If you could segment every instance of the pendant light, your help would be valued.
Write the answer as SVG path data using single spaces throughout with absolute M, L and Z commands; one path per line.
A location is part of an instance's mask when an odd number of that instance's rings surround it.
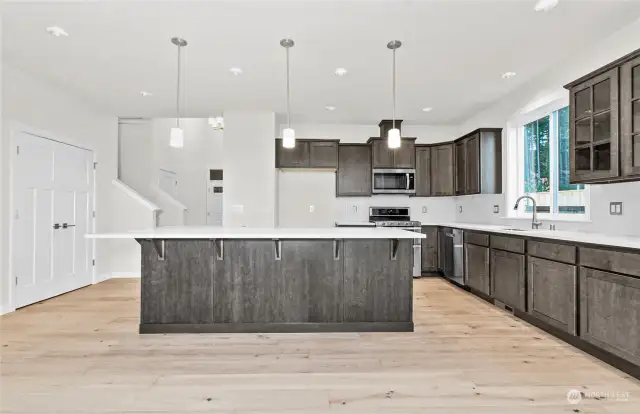
M 392 86 L 393 108 L 392 128 L 388 132 L 388 147 L 393 149 L 400 148 L 401 144 L 401 140 L 400 133 L 399 129 L 396 129 L 395 124 L 396 95 L 396 50 L 401 47 L 402 43 L 398 40 L 392 40 L 387 44 L 387 48 L 393 50 L 393 79 Z
M 283 129 L 282 134 L 282 144 L 284 148 L 295 148 L 295 131 L 291 128 L 290 119 L 290 86 L 289 53 L 289 49 L 294 46 L 294 40 L 286 38 L 280 41 L 280 45 L 285 48 L 286 52 L 286 83 L 287 105 L 287 128 Z
M 176 127 L 171 128 L 170 137 L 170 146 L 176 148 L 182 148 L 184 145 L 184 131 L 180 127 L 180 87 L 181 53 L 181 48 L 187 46 L 187 40 L 177 37 L 173 37 L 171 40 L 172 43 L 177 46 L 178 50 L 177 84 L 176 109 Z

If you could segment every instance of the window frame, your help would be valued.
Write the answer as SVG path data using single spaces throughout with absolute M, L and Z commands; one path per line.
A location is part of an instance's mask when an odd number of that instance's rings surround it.
M 590 222 L 590 185 L 584 185 L 585 214 L 554 213 L 557 207 L 559 190 L 559 176 L 558 135 L 555 130 L 558 120 L 554 113 L 559 110 L 569 105 L 569 98 L 565 93 L 563 96 L 531 109 L 526 109 L 513 117 L 507 124 L 507 157 L 506 161 L 507 181 L 506 189 L 507 203 L 507 218 L 532 220 L 532 212 L 526 212 L 522 206 L 516 211 L 512 207 L 519 196 L 524 195 L 524 126 L 528 124 L 549 116 L 549 128 L 550 134 L 549 141 L 550 155 L 549 153 L 550 171 L 551 213 L 537 213 L 539 220 L 554 221 Z

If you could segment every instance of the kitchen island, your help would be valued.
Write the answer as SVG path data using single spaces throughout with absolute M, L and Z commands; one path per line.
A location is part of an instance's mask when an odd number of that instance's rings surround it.
M 422 234 L 388 228 L 265 229 L 198 227 L 166 227 L 134 232 L 87 235 L 91 238 L 134 238 L 141 244 L 141 310 L 140 333 L 271 332 L 368 332 L 413 331 L 412 300 L 413 239 L 424 238 Z

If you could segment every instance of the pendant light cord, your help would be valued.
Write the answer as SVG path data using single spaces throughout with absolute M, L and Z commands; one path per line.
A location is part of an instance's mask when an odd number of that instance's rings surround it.
M 290 122 L 290 75 L 289 54 L 289 47 L 287 47 L 286 50 L 286 65 L 287 69 L 286 80 L 287 102 L 287 123 L 289 129 L 291 127 Z
M 176 120 L 178 129 L 180 126 L 180 86 L 181 64 L 181 46 L 178 45 L 178 59 L 177 80 L 177 84 L 176 105 L 177 116 Z
M 396 108 L 396 49 L 393 49 L 393 70 L 392 91 L 393 100 L 392 123 L 392 128 L 395 129 L 395 120 L 396 116 L 395 112 Z

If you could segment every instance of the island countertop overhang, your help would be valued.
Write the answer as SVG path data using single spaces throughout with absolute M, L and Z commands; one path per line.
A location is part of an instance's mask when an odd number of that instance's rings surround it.
M 260 239 L 283 240 L 292 239 L 303 240 L 326 239 L 340 240 L 345 239 L 417 239 L 426 238 L 425 234 L 405 230 L 390 228 L 266 228 L 234 228 L 203 226 L 177 226 L 175 227 L 163 227 L 143 230 L 122 232 L 87 234 L 86 237 L 92 239 L 159 239 L 163 240 L 174 239 Z

